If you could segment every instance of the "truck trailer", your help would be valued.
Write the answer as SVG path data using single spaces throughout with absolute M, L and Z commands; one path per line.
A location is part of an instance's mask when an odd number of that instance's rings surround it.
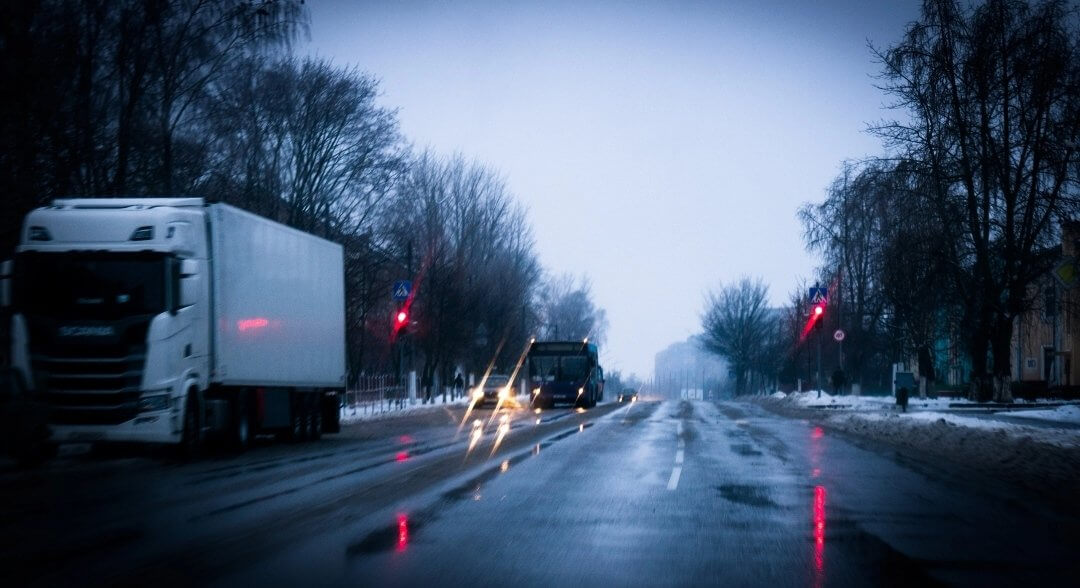
M 257 433 L 272 433 L 298 442 L 338 431 L 340 398 L 345 386 L 344 286 L 342 246 L 225 204 L 187 197 L 59 199 L 28 214 L 14 259 L 3 263 L 3 299 L 11 308 L 12 365 L 35 399 L 45 405 L 53 442 L 133 442 L 175 445 L 184 455 L 192 455 L 211 436 L 224 438 L 242 450 Z

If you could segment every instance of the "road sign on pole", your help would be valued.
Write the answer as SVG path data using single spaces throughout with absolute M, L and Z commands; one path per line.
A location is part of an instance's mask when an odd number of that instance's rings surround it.
M 1066 288 L 1070 288 L 1075 285 L 1080 277 L 1080 270 L 1077 265 L 1077 260 L 1073 258 L 1068 258 L 1060 263 L 1053 272 L 1058 281 Z
M 846 336 L 845 332 L 841 329 L 837 329 L 834 333 L 833 338 L 834 336 L 834 340 L 838 342 L 842 342 Z
M 412 283 L 408 280 L 401 280 L 394 282 L 392 289 L 392 299 L 396 301 L 403 301 L 407 300 L 412 290 Z
M 828 294 L 828 289 L 825 287 L 816 287 L 809 287 L 809 298 L 811 303 L 827 302 Z

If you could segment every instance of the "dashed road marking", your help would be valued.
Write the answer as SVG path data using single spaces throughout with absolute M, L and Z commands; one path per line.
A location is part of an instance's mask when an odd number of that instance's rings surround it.
M 670 492 L 677 488 L 681 474 L 682 469 L 681 466 L 676 466 L 672 471 L 671 475 L 668 482 L 667 488 Z
M 684 460 L 684 451 L 681 449 L 677 451 L 675 458 L 675 463 L 678 464 L 682 464 Z

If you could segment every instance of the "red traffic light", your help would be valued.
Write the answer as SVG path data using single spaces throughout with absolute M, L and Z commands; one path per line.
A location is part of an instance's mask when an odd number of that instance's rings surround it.
M 823 304 L 819 304 L 814 307 L 814 311 L 813 311 L 815 316 L 821 316 L 824 312 L 824 306 Z
M 402 326 L 407 322 L 408 316 L 406 312 L 404 310 L 397 312 L 396 318 L 396 322 L 398 326 Z

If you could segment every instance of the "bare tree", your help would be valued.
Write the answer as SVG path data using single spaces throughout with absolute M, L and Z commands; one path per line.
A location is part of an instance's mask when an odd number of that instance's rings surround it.
M 797 213 L 804 226 L 807 248 L 821 254 L 824 283 L 830 284 L 829 301 L 829 316 L 822 319 L 844 330 L 847 353 L 837 359 L 837 366 L 842 362 L 855 385 L 861 386 L 874 357 L 882 352 L 882 319 L 886 309 L 886 300 L 882 294 L 882 280 L 886 270 L 880 265 L 884 233 L 891 223 L 906 223 L 906 216 L 892 217 L 885 214 L 888 201 L 892 194 L 888 163 L 875 162 L 859 165 L 848 162 L 829 188 L 824 202 L 816 205 L 805 204 Z
M 705 310 L 702 319 L 704 333 L 703 340 L 705 349 L 728 360 L 736 376 L 736 395 L 745 393 L 752 369 L 766 353 L 771 330 L 774 326 L 767 304 L 768 289 L 762 280 L 744 277 L 737 281 L 722 285 L 715 291 L 707 293 Z
M 1010 350 L 1013 319 L 1031 307 L 1030 284 L 1049 269 L 1051 257 L 1045 254 L 1057 236 L 1057 223 L 1076 212 L 1078 180 L 1075 172 L 1080 142 L 1080 48 L 1075 12 L 1062 1 L 1031 3 L 991 0 L 966 12 L 953 0 L 927 0 L 920 20 L 909 26 L 902 42 L 877 54 L 883 66 L 883 86 L 909 115 L 905 120 L 882 124 L 874 129 L 915 165 L 912 170 L 924 175 L 925 195 L 942 226 L 958 238 L 949 240 L 949 257 L 957 262 L 948 274 L 963 305 L 963 321 L 971 327 L 967 350 L 974 366 L 973 394 L 984 399 L 991 390 L 997 400 L 1009 400 Z
M 388 245 L 396 251 L 417 250 L 417 265 L 414 283 L 416 295 L 410 305 L 417 324 L 414 338 L 423 360 L 421 378 L 428 391 L 436 380 L 445 382 L 451 376 L 449 372 L 459 361 L 473 368 L 487 365 L 493 358 L 500 367 L 515 359 L 534 324 L 533 294 L 540 271 L 524 210 L 514 204 L 504 181 L 493 170 L 459 157 L 442 158 L 427 150 L 414 158 L 382 220 Z
M 577 340 L 586 338 L 601 345 L 606 334 L 607 323 L 605 310 L 596 306 L 592 298 L 591 285 L 587 278 L 583 277 L 579 279 L 570 274 L 562 274 L 548 278 L 541 291 L 542 335 L 546 339 Z

